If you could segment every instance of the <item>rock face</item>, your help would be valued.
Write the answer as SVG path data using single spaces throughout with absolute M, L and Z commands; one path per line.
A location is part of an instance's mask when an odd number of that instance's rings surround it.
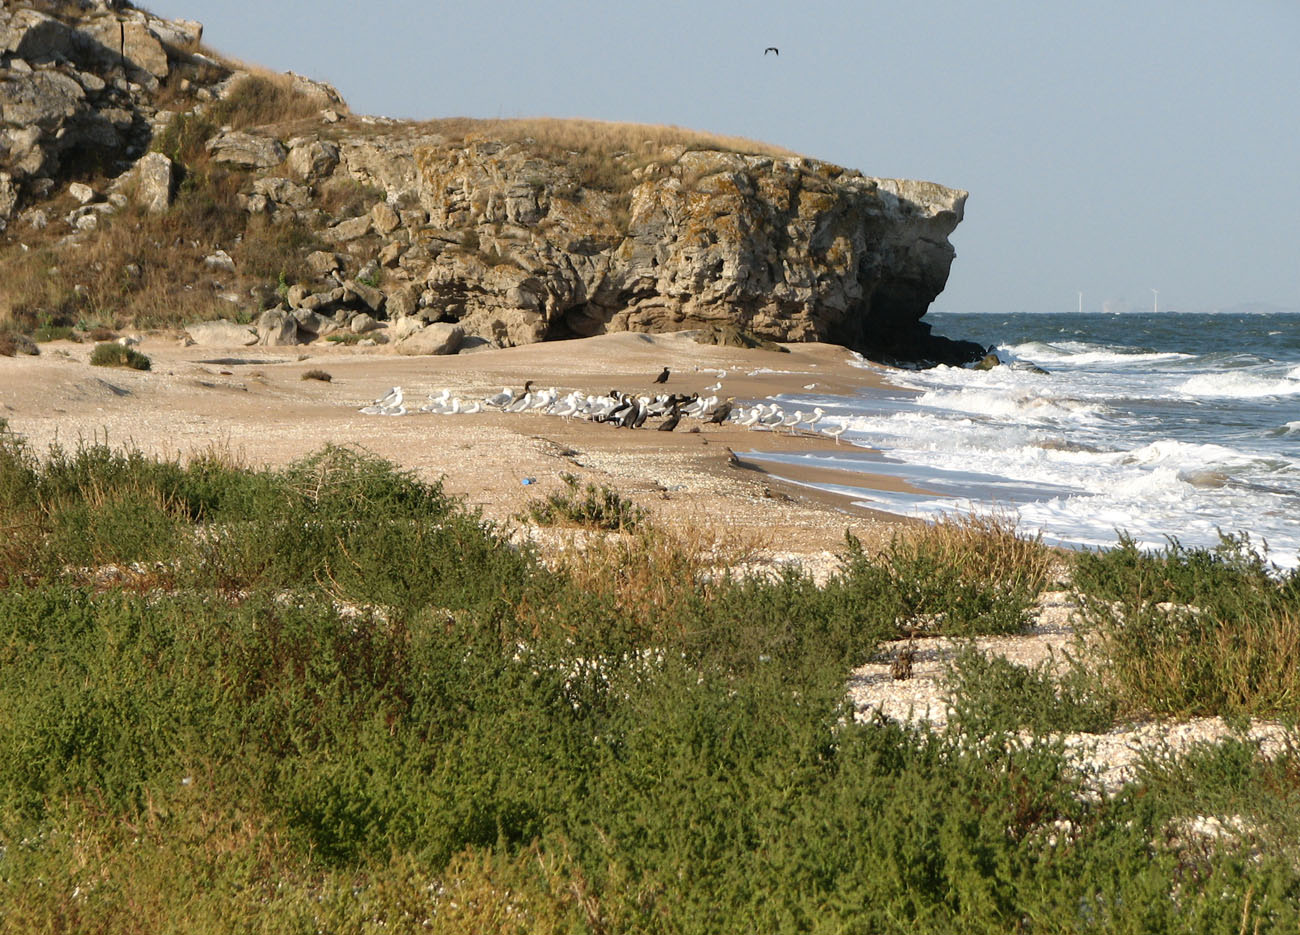
M 611 191 L 586 186 L 575 165 L 543 156 L 525 142 L 486 141 L 454 146 L 428 145 L 416 147 L 414 195 L 430 217 L 425 240 L 436 254 L 423 278 L 422 313 L 506 345 L 623 330 L 661 332 L 730 324 L 775 341 L 832 341 L 885 357 L 969 358 L 973 349 L 933 344 L 920 318 L 944 286 L 955 251 L 946 238 L 961 220 L 967 193 L 929 183 L 872 178 L 815 160 L 671 148 L 627 166 L 610 156 Z M 364 160 L 371 173 L 381 160 Z M 383 179 L 401 186 L 406 176 Z
M 151 111 L 140 107 L 142 92 L 157 88 L 176 62 L 190 60 L 203 31 L 198 23 L 163 20 L 138 10 L 118 8 L 123 4 L 104 2 L 69 2 L 54 16 L 35 5 L 7 0 L 0 10 L 0 169 L 18 201 L 35 181 L 77 171 L 80 166 L 128 165 L 148 147 Z M 0 225 L 14 210 L 0 196 Z
M 208 243 L 207 231 L 187 231 L 177 240 L 208 244 L 200 286 L 234 305 L 257 329 L 229 330 L 220 339 L 281 344 L 315 340 L 344 327 L 358 334 L 391 322 L 405 353 L 447 353 L 459 346 L 508 345 L 617 331 L 727 331 L 773 341 L 820 340 L 848 345 L 881 360 L 959 362 L 979 360 L 982 347 L 931 337 L 922 316 L 946 283 L 954 252 L 947 238 L 962 218 L 967 193 L 930 183 L 866 177 L 859 172 L 754 145 L 742 153 L 685 132 L 647 143 L 648 128 L 624 128 L 625 139 L 535 136 L 490 123 L 465 129 L 465 121 L 407 125 L 384 118 L 342 119 L 343 102 L 330 86 L 292 75 L 278 83 L 307 107 L 283 125 L 226 126 L 231 110 L 208 112 L 228 99 L 249 76 L 198 51 L 201 25 L 158 18 L 116 0 L 6 0 L 0 8 L 0 233 L 16 219 L 26 232 L 59 227 L 72 238 L 94 238 L 131 199 L 148 213 L 167 214 L 183 182 L 191 188 L 210 174 L 182 163 L 202 157 L 216 166 L 226 190 L 200 194 L 240 217 L 224 219 L 225 243 Z M 177 119 L 186 133 L 205 127 L 190 155 L 154 138 Z M 251 258 L 239 252 L 241 216 L 253 240 L 283 253 Z M 44 203 L 68 195 L 82 206 L 50 212 Z M 83 183 L 115 174 L 105 197 Z M 279 270 L 279 282 L 254 279 L 252 268 Z

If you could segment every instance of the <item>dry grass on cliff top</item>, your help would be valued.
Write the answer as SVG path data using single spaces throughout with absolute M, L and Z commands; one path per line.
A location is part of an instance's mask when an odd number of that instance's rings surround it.
M 454 141 L 490 140 L 515 141 L 531 140 L 540 146 L 578 152 L 629 153 L 633 154 L 656 153 L 668 146 L 683 145 L 690 149 L 702 149 L 793 158 L 799 154 L 785 148 L 741 137 L 711 134 L 675 126 L 558 118 L 488 119 L 456 117 L 430 121 L 421 125 Z

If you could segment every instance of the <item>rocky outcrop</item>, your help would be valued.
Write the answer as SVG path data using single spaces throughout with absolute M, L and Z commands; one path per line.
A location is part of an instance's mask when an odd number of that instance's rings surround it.
M 876 179 L 818 161 L 669 147 L 643 166 L 614 166 L 627 174 L 627 193 L 588 190 L 566 163 L 539 158 L 527 145 L 487 142 L 461 147 L 424 147 L 417 152 L 420 201 L 435 228 L 474 233 L 433 260 L 422 305 L 459 319 L 471 330 L 510 343 L 621 330 L 668 331 L 727 324 L 779 341 L 822 340 L 875 351 L 904 342 L 945 283 L 954 252 L 946 237 L 961 219 L 967 193 L 925 183 Z
M 277 345 L 316 340 L 336 330 L 393 340 L 399 349 L 508 345 L 617 331 L 731 330 L 771 341 L 819 340 L 844 344 L 880 359 L 961 362 L 980 359 L 983 348 L 931 337 L 921 317 L 945 284 L 955 253 L 947 238 L 962 218 L 967 193 L 930 183 L 867 177 L 857 171 L 789 154 L 731 151 L 690 136 L 653 144 L 565 143 L 461 125 L 404 124 L 380 118 L 341 119 L 342 101 L 330 86 L 291 75 L 293 92 L 320 109 L 316 129 L 209 125 L 200 152 L 239 186 L 235 210 L 296 234 L 284 242 L 303 243 L 302 254 L 279 265 L 296 270 L 293 281 L 248 283 L 232 243 L 212 244 L 202 266 L 220 297 L 237 305 L 239 318 L 260 323 L 235 335 Z M 58 223 L 36 204 L 67 191 L 81 206 L 61 216 L 75 236 L 93 236 L 105 216 L 133 201 L 153 213 L 167 212 L 186 167 L 155 151 L 141 160 L 155 134 L 175 121 L 201 115 L 238 85 L 242 75 L 198 51 L 201 25 L 166 20 L 104 0 L 19 3 L 0 8 L 0 227 L 23 211 L 31 230 Z M 94 174 L 120 174 L 106 196 L 86 185 L 83 199 L 68 186 Z M 169 81 L 171 113 L 155 105 L 160 81 Z
M 111 2 L 69 2 L 52 6 L 58 17 L 33 5 L 6 2 L 0 10 L 0 226 L 9 220 L 22 203 L 48 191 L 47 181 L 107 167 L 127 168 L 148 146 L 154 112 L 146 98 L 177 65 L 194 68 L 199 60 L 215 72 L 230 73 L 196 52 L 202 29 L 198 23 L 167 21 Z

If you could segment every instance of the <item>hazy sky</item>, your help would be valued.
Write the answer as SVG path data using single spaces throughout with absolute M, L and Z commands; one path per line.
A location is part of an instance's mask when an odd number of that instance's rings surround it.
M 1072 311 L 1082 289 L 1086 309 L 1151 307 L 1155 287 L 1162 309 L 1208 310 L 1256 301 L 1300 309 L 1300 3 L 1295 1 L 1105 0 L 1070 4 L 1023 0 L 893 0 L 661 2 L 507 0 L 452 3 L 425 0 L 155 0 L 147 6 L 159 15 L 204 22 L 206 42 L 227 55 L 333 82 L 355 112 L 415 118 L 549 116 L 663 123 L 762 140 L 876 175 L 927 179 L 970 191 L 965 220 L 951 238 L 959 254 L 936 311 Z

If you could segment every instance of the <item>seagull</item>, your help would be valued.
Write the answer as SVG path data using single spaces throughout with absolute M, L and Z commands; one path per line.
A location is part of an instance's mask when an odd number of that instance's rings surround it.
M 500 393 L 484 398 L 483 404 L 499 408 L 503 407 L 513 399 L 513 393 L 509 387 L 503 387 Z
M 768 54 L 769 52 L 774 53 L 779 56 L 779 49 L 776 47 L 767 47 L 764 51 L 764 55 Z
M 763 414 L 763 408 L 761 403 L 749 411 L 747 415 L 738 423 L 745 428 L 752 428 Z
M 799 423 L 803 421 L 803 414 L 801 410 L 797 410 L 793 413 L 785 416 L 780 423 L 780 427 L 791 428 L 791 435 L 795 434 L 795 430 Z
M 710 393 L 714 393 L 722 389 L 722 382 L 720 381 L 706 388 L 703 392 Z
M 403 394 L 401 388 L 395 386 L 371 404 L 360 409 L 360 413 L 373 415 L 406 414 L 403 405 Z M 400 409 L 400 413 L 390 411 Z
M 653 382 L 656 384 L 665 384 L 669 378 L 670 372 L 669 368 L 665 366 L 660 374 Z
M 826 428 L 822 430 L 824 434 L 828 435 L 834 438 L 837 445 L 839 444 L 839 437 L 843 434 L 847 427 L 846 423 L 841 422 L 841 423 L 835 426 Z
M 810 430 L 814 429 L 815 424 L 825 415 L 824 410 L 820 407 L 815 407 L 811 415 L 810 415 L 803 420 Z

